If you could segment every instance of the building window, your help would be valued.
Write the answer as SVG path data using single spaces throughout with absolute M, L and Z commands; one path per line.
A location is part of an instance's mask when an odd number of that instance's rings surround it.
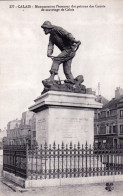
M 107 117 L 109 117 L 109 111 L 107 111 Z
M 102 111 L 101 113 L 101 117 L 104 118 L 106 117 L 106 111 Z
M 122 133 L 123 135 L 123 125 L 120 125 L 120 133 Z
M 100 113 L 98 113 L 98 120 L 100 117 Z
M 33 137 L 36 137 L 36 131 L 33 131 Z
M 99 133 L 100 134 L 106 134 L 106 126 L 100 126 Z
M 117 131 L 116 126 L 113 126 L 113 133 L 117 133 Z
M 115 116 L 116 114 L 116 110 L 111 110 L 110 112 L 110 116 Z
M 123 117 L 123 110 L 120 110 L 120 117 Z

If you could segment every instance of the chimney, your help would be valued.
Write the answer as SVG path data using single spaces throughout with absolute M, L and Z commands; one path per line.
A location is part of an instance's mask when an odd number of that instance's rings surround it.
M 119 87 L 117 87 L 115 91 L 115 98 L 117 99 L 121 96 L 123 95 L 123 89 Z

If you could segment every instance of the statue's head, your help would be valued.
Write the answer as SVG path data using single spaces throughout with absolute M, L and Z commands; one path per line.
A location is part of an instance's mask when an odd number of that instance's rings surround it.
M 42 27 L 45 33 L 46 34 L 50 33 L 53 27 L 53 26 L 50 21 L 45 21 L 41 27 L 41 29 Z

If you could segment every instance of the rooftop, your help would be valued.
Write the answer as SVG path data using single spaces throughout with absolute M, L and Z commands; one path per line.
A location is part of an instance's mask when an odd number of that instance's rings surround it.
M 123 102 L 123 95 L 118 98 L 114 98 L 102 107 L 104 108 L 102 109 L 108 108 L 112 109 L 117 107 L 117 104 L 121 102 Z

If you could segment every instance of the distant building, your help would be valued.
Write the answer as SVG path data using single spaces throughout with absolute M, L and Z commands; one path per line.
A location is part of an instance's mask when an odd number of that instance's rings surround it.
M 110 100 L 108 100 L 101 95 L 97 95 L 96 97 L 96 101 L 102 103 L 103 105 L 103 106 L 107 104 L 109 101 Z
M 0 149 L 4 148 L 3 147 L 3 138 L 7 135 L 6 130 L 6 128 L 2 129 L 0 129 Z
M 34 113 L 30 111 L 27 111 L 22 113 L 22 117 L 21 120 L 16 120 L 18 119 L 9 122 L 7 125 L 7 138 L 4 138 L 4 143 L 6 142 L 7 144 L 7 141 L 12 144 L 16 144 L 18 145 L 25 144 L 28 139 L 29 145 L 33 145 L 35 144 L 36 136 L 36 122 Z
M 15 132 L 14 130 L 19 128 L 20 124 L 21 124 L 21 120 L 16 119 L 14 120 L 13 120 L 9 122 L 8 121 L 7 128 L 7 137 L 10 138 L 11 138 L 13 134 L 13 137 L 15 135 L 14 131 Z
M 15 119 L 17 120 L 14 120 L 10 121 L 7 125 L 7 130 L 12 130 L 10 129 L 18 128 L 21 123 L 21 120 Z
M 108 103 L 110 101 L 108 100 L 101 95 L 96 95 L 96 92 L 91 89 L 93 88 L 87 88 L 86 91 L 87 94 L 91 94 L 95 96 L 95 100 L 98 102 L 103 104 L 104 105 Z
M 30 125 L 32 117 L 33 117 L 34 113 L 30 111 L 27 111 L 22 113 L 21 123 L 22 127 L 24 125 Z
M 119 86 L 115 91 L 115 98 L 114 98 L 102 107 L 102 109 L 96 111 L 95 114 L 94 133 L 94 137 L 95 143 L 99 146 L 105 145 L 108 146 L 115 146 L 119 145 L 123 146 L 123 91 Z
M 30 123 L 31 125 L 31 145 L 35 145 L 36 141 L 36 115 L 34 112 Z
M 30 145 L 34 145 L 36 141 L 36 122 L 35 113 L 30 111 L 27 111 L 22 113 L 21 125 L 20 127 L 22 132 L 26 132 L 24 133 L 29 136 Z

